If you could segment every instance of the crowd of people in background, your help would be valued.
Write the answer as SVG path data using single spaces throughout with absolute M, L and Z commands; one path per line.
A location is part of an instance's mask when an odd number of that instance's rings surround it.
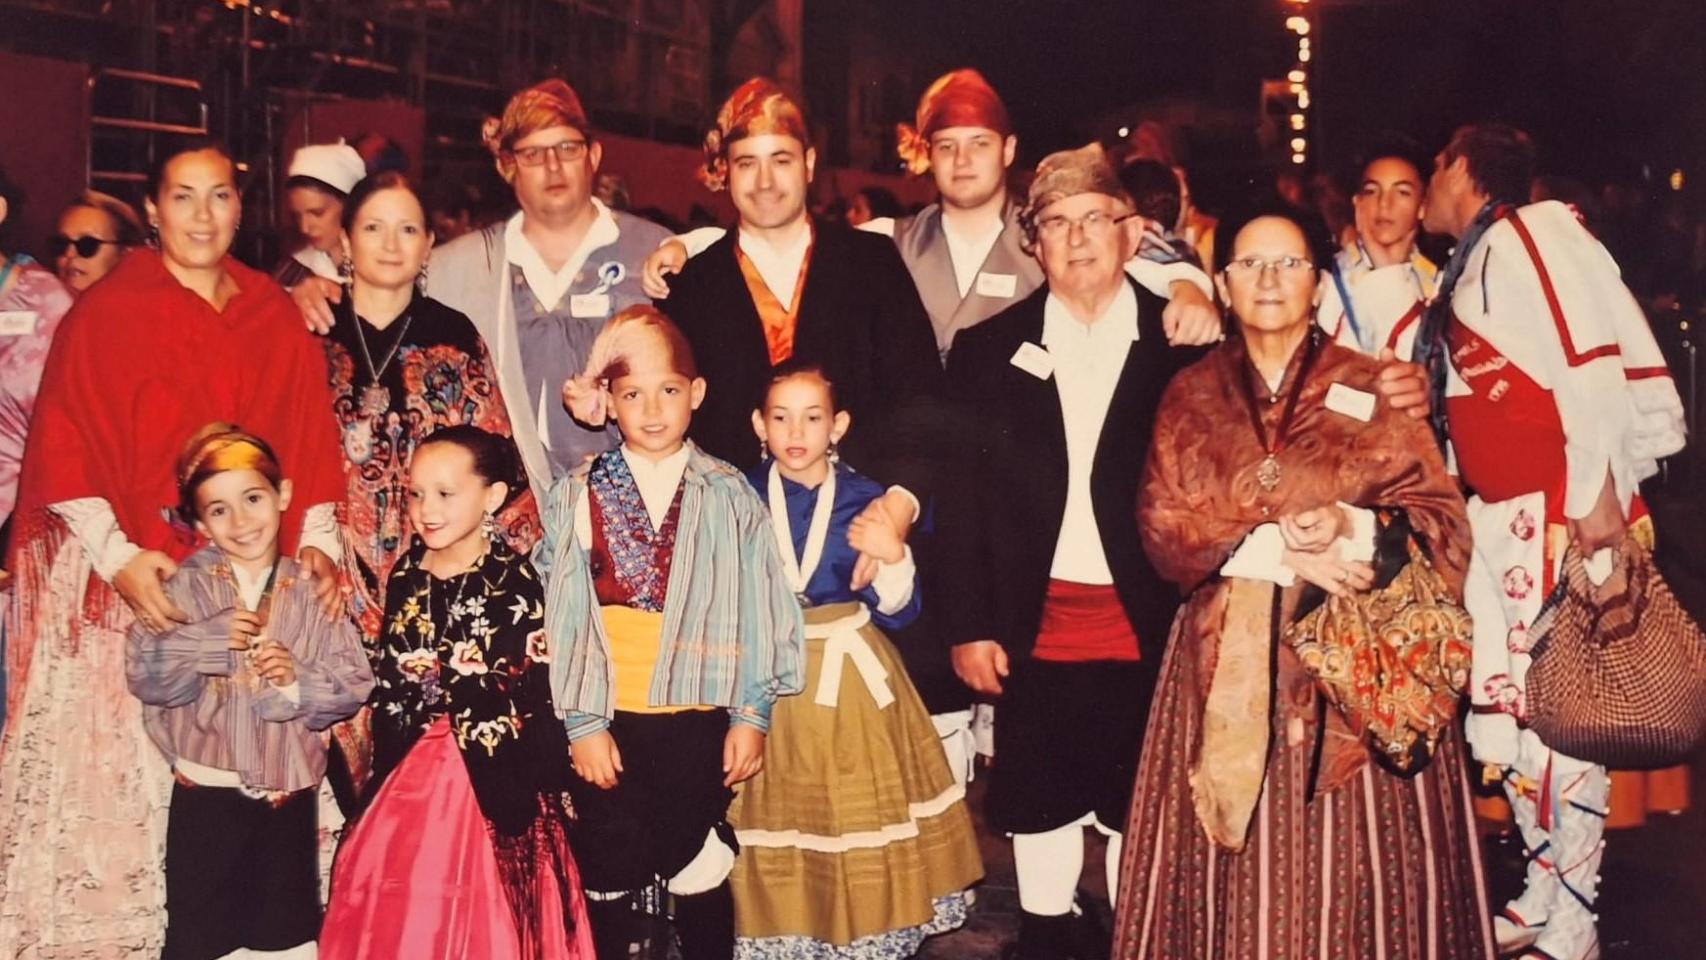
M 140 208 L 91 191 L 62 213 L 41 265 L 0 243 L 0 510 L 7 518 L 0 805 L 0 956 L 23 958 L 582 958 L 888 960 L 965 924 L 984 870 L 966 788 L 985 775 L 984 823 L 1011 841 L 1021 911 L 1016 960 L 1303 956 L 1591 960 L 1601 955 L 1594 912 L 1606 815 L 1617 786 L 1679 772 L 1614 773 L 1545 744 L 1525 723 L 1526 633 L 1570 546 L 1592 558 L 1653 537 L 1639 485 L 1684 444 L 1682 405 L 1649 316 L 1693 312 L 1706 301 L 1706 230 L 1673 195 L 1536 177 L 1535 145 L 1505 124 L 1466 125 L 1432 155 L 1407 143 L 1368 148 L 1344 181 L 1289 172 L 1208 206 L 1163 137 L 1054 152 L 1026 171 L 1005 103 L 980 73 L 962 68 L 937 79 L 899 133 L 899 159 L 940 197 L 911 211 L 880 187 L 813 201 L 817 132 L 791 94 L 762 77 L 736 88 L 706 133 L 699 182 L 733 201 L 734 224 L 676 223 L 637 210 L 575 91 L 559 79 L 521 90 L 480 131 L 505 193 L 458 182 L 422 187 L 384 137 L 301 147 L 283 184 L 296 248 L 264 273 L 231 255 L 245 207 L 237 163 L 216 140 L 188 140 L 161 151 Z M 1502 794 L 1529 856 L 1521 895 L 1491 904 L 1471 793 Z M 1080 887 L 1088 838 L 1105 842 L 1106 911 Z M 1358 654 L 1377 641 L 1413 652 L 1398 679 Z M 0 171 L 0 229 L 24 199 Z

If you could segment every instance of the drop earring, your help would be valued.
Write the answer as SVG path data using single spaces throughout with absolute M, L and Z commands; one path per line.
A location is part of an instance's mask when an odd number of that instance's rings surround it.
M 481 523 L 481 532 L 488 541 L 495 541 L 498 536 L 498 526 L 493 513 L 489 510 L 484 512 Z
M 839 465 L 840 461 L 840 456 L 837 442 L 832 440 L 827 450 L 827 460 L 832 466 Z
M 415 282 L 415 286 L 418 293 L 424 296 L 427 290 L 428 278 L 428 270 L 429 262 L 424 261 L 417 275 Z

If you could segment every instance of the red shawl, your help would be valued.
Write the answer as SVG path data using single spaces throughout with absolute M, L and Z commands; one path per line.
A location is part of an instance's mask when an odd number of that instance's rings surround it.
M 95 496 L 110 502 L 125 536 L 139 545 L 181 559 L 193 551 L 195 539 L 169 521 L 178 498 L 173 464 L 188 437 L 211 420 L 231 421 L 269 441 L 296 490 L 281 531 L 281 549 L 294 553 L 306 507 L 342 499 L 341 465 L 322 348 L 306 330 L 290 299 L 266 276 L 227 257 L 224 267 L 240 289 L 221 313 L 170 275 L 158 253 L 142 248 L 127 255 L 112 274 L 81 297 L 61 325 L 48 358 L 26 448 L 17 511 L 28 529 L 52 503 Z

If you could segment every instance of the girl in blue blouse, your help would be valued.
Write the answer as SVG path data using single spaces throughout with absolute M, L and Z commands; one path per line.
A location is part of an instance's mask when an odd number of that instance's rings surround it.
M 933 724 L 892 645 L 877 628 L 898 628 L 918 617 L 921 606 L 913 557 L 895 529 L 862 511 L 886 492 L 883 485 L 836 461 L 834 447 L 851 426 L 850 414 L 837 408 L 834 386 L 819 366 L 780 365 L 752 424 L 770 457 L 747 475 L 767 504 L 784 574 L 806 611 L 805 692 L 776 702 L 761 772 L 745 785 L 729 811 L 742 851 L 731 877 L 736 907 L 737 958 L 900 958 L 912 956 L 926 937 L 961 925 L 966 917 L 966 890 L 983 873 L 971 822 Z M 873 583 L 855 590 L 853 570 L 861 552 L 882 560 Z

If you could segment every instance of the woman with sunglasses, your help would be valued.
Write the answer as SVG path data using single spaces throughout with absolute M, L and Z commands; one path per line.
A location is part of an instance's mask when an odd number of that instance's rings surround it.
M 91 189 L 85 192 L 61 214 L 55 234 L 48 239 L 47 255 L 54 261 L 58 275 L 75 297 L 114 270 L 127 250 L 141 245 L 144 239 L 142 223 L 135 210 L 121 199 Z
M 1146 733 L 1121 865 L 1114 955 L 1122 960 L 1293 955 L 1348 960 L 1374 957 L 1492 959 L 1486 892 L 1456 721 L 1457 692 L 1468 679 L 1468 624 L 1460 605 L 1470 543 L 1466 508 L 1424 421 L 1396 410 L 1378 393 L 1379 362 L 1334 343 L 1313 325 L 1312 305 L 1318 277 L 1304 227 L 1289 212 L 1227 225 L 1218 288 L 1236 323 L 1225 344 L 1174 378 L 1161 401 L 1139 501 L 1139 528 L 1155 570 L 1187 594 L 1172 628 Z M 1393 648 L 1434 658 L 1380 660 L 1405 667 L 1404 685 L 1346 694 L 1342 676 Z M 1406 719 L 1425 714 L 1432 728 L 1384 724 L 1381 706 Z M 1424 672 L 1437 661 L 1446 681 Z

